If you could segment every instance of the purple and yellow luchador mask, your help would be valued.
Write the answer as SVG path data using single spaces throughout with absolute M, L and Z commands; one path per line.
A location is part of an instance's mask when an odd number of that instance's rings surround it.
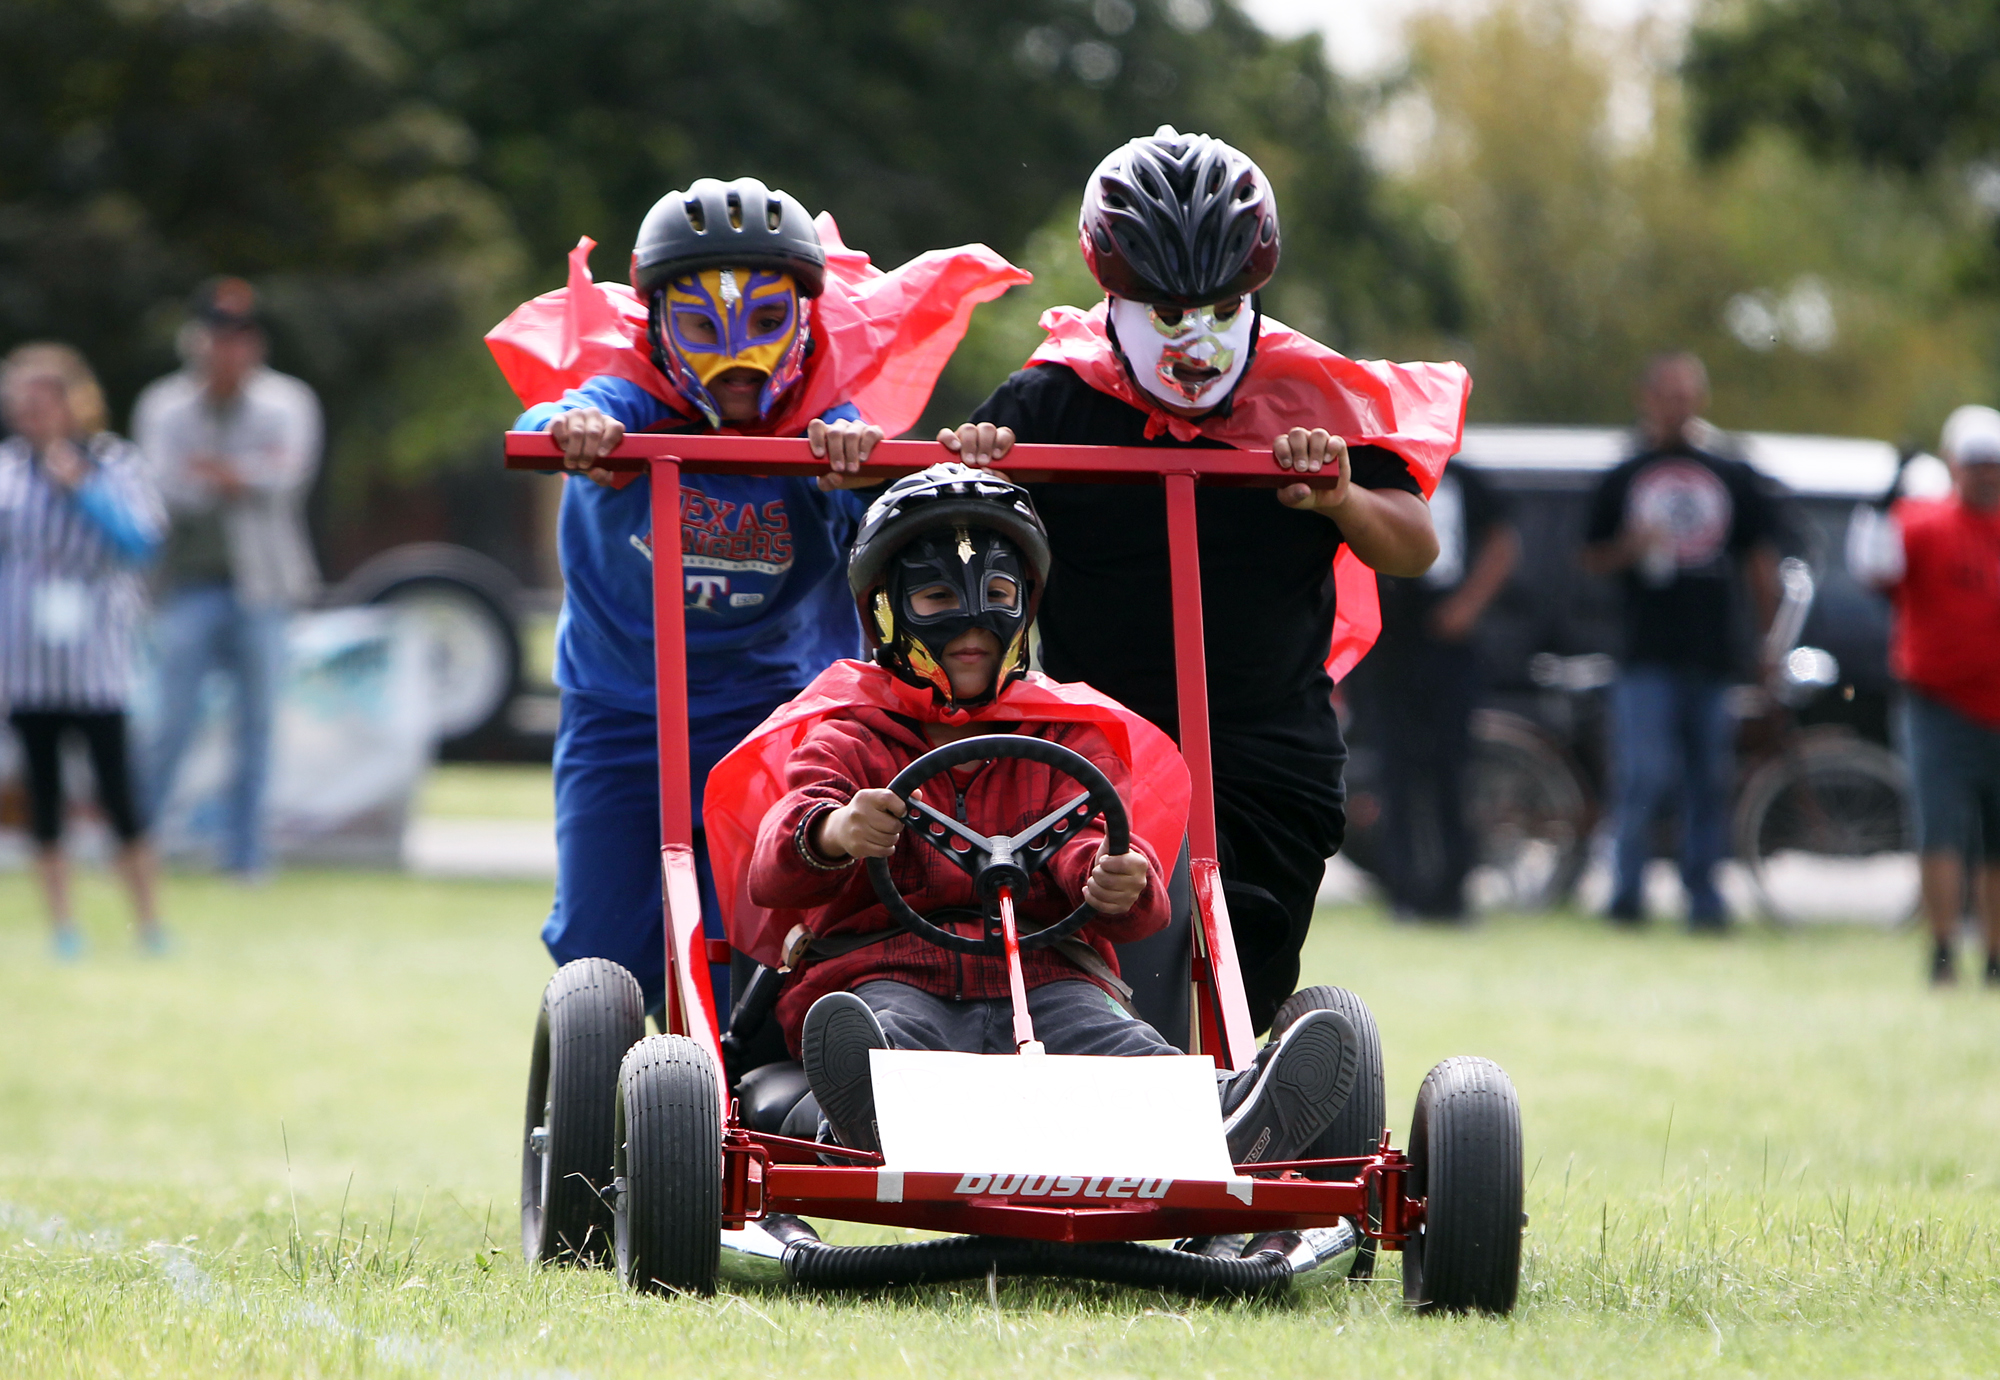
M 808 321 L 793 276 L 766 269 L 720 268 L 673 280 L 660 290 L 661 345 L 675 386 L 701 409 L 712 427 L 724 424 L 708 385 L 719 375 L 734 368 L 749 368 L 767 375 L 759 396 L 759 416 L 769 417 L 781 395 L 801 378 L 809 333 Z

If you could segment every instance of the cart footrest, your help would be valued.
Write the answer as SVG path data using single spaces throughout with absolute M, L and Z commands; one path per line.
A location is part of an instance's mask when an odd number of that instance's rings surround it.
M 836 1247 L 812 1241 L 793 1242 L 784 1259 L 785 1274 L 794 1284 L 819 1288 L 882 1288 L 979 1279 L 989 1274 L 1081 1279 L 1203 1296 L 1244 1297 L 1282 1292 L 1290 1286 L 1294 1270 L 1281 1251 L 1268 1250 L 1245 1259 L 1226 1259 L 1126 1242 L 1072 1244 L 997 1237 L 962 1237 L 878 1246 Z

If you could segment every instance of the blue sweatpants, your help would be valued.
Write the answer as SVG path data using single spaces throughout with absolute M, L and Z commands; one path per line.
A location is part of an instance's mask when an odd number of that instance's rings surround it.
M 666 990 L 656 718 L 573 692 L 564 695 L 554 758 L 558 871 L 554 904 L 541 936 L 557 964 L 584 957 L 602 957 L 621 963 L 639 980 L 649 1011 L 661 1005 Z M 692 795 L 696 826 L 693 840 L 706 934 L 719 939 L 723 934 L 701 819 L 702 794 L 709 770 L 776 706 L 758 703 L 727 715 L 702 718 L 691 727 Z M 729 967 L 710 965 L 719 1014 L 726 1024 L 729 1005 Z

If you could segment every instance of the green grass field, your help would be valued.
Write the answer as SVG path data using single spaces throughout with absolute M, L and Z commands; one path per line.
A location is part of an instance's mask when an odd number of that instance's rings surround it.
M 294 873 L 261 890 L 182 878 L 169 891 L 179 951 L 152 963 L 131 954 L 115 895 L 99 881 L 85 890 L 93 954 L 73 969 L 50 965 L 26 878 L 0 875 L 0 1373 L 9 1376 L 1090 1376 L 1939 1376 L 2000 1374 L 2000 993 L 1925 991 L 1910 937 L 1839 931 L 1700 942 L 1664 928 L 1633 938 L 1578 918 L 1495 920 L 1469 932 L 1400 928 L 1359 911 L 1326 914 L 1307 955 L 1307 978 L 1357 987 L 1380 1015 L 1399 1141 L 1422 1072 L 1447 1053 L 1487 1053 L 1510 1069 L 1524 1101 L 1531 1220 L 1522 1308 L 1509 1320 L 1406 1317 L 1394 1279 L 1330 1292 L 1311 1305 L 1201 1305 L 1132 1291 L 1020 1283 L 831 1300 L 759 1294 L 676 1301 L 625 1296 L 609 1274 L 526 1270 L 516 1248 L 516 1147 L 530 1023 L 548 967 L 535 940 L 545 887 Z

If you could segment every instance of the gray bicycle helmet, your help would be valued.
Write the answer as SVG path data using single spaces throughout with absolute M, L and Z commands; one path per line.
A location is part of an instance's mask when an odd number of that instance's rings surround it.
M 1131 140 L 1104 159 L 1087 183 L 1080 219 L 1081 250 L 1094 277 L 1108 293 L 1134 302 L 1188 308 L 1255 292 L 1272 277 L 1280 256 L 1280 237 L 1275 197 L 1264 174 L 1245 153 L 1202 133 L 1184 135 L 1164 124 L 1153 136 Z
M 802 297 L 817 297 L 824 287 L 826 257 L 811 217 L 796 198 L 747 176 L 728 182 L 710 178 L 697 179 L 685 190 L 670 193 L 655 204 L 643 219 L 633 252 L 632 283 L 642 299 L 649 300 L 668 281 L 709 269 L 728 267 L 766 268 L 792 274 Z

